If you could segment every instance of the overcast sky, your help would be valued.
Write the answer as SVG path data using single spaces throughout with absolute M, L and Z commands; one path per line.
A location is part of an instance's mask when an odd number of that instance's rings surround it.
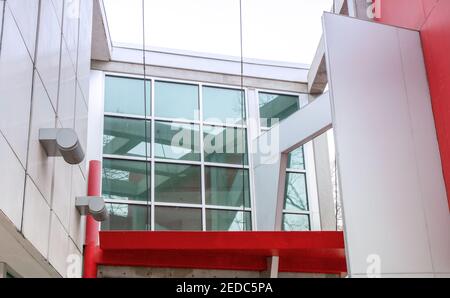
M 239 0 L 145 0 L 146 46 L 169 48 L 234 56 L 240 56 L 240 29 Z M 243 10 L 243 52 L 245 57 L 252 58 L 310 64 L 313 58 L 322 31 L 321 16 L 324 10 L 328 11 L 332 6 L 332 0 L 242 0 Z M 113 42 L 130 44 L 142 48 L 142 0 L 104 0 L 111 35 Z

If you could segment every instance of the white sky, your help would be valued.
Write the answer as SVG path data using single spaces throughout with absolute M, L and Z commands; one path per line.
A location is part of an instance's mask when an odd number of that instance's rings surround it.
M 236 56 L 240 56 L 240 31 L 239 0 L 145 0 L 146 45 L 150 47 L 157 47 L 179 49 L 197 52 Z M 324 10 L 329 11 L 332 6 L 332 0 L 242 0 L 243 10 L 243 53 L 245 58 L 252 58 L 310 64 L 314 55 L 322 32 L 321 17 Z M 142 0 L 104 0 L 112 40 L 114 44 L 121 43 L 142 47 Z

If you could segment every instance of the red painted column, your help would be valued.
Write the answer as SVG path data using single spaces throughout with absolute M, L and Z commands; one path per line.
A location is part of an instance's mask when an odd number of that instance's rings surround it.
M 98 251 L 99 229 L 99 223 L 89 214 L 86 219 L 86 230 L 84 252 L 84 263 L 83 278 L 97 278 L 97 266 L 96 255 Z M 101 194 L 100 190 L 101 184 L 101 162 L 97 160 L 93 160 L 89 162 L 88 186 L 87 195 L 90 196 L 100 196 Z

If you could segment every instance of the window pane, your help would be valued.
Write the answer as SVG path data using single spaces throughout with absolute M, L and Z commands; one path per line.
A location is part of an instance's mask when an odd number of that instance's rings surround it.
M 155 163 L 155 200 L 158 202 L 189 203 L 201 204 L 201 171 L 200 166 L 160 163 Z
M 303 146 L 302 146 L 298 148 L 289 153 L 288 158 L 288 168 L 295 169 L 304 170 L 305 168 L 304 151 Z
M 101 227 L 102 230 L 147 230 L 149 226 L 150 208 L 151 207 L 138 205 L 116 204 L 106 204 L 106 207 L 109 213 L 109 217 L 106 221 L 102 222 Z
M 246 212 L 230 210 L 206 210 L 206 230 L 219 231 L 238 231 L 251 230 L 251 217 L 250 212 Z
M 239 90 L 211 87 L 203 87 L 203 120 L 210 122 L 226 123 L 230 124 L 241 123 L 243 118 L 245 119 L 245 109 L 243 105 L 244 101 L 244 92 Z
M 306 185 L 306 175 L 302 173 L 287 173 L 286 180 L 286 195 L 284 208 L 285 210 L 306 211 L 309 209 L 308 204 Z
M 145 157 L 146 155 L 150 156 L 150 143 L 151 125 L 149 121 L 125 118 L 109 117 L 105 117 L 104 122 L 103 151 L 104 154 L 108 154 L 132 156 Z M 143 124 L 147 122 L 147 127 Z M 147 148 L 145 148 L 145 144 L 147 144 Z
M 181 124 L 170 122 L 163 122 L 157 121 L 155 124 L 155 157 L 160 158 L 182 160 L 187 160 L 200 161 L 200 148 L 199 129 L 200 131 L 199 125 L 187 124 Z
M 103 159 L 103 168 L 102 181 L 103 185 L 102 188 L 103 196 L 109 199 L 131 200 L 148 201 L 149 199 L 149 194 L 146 187 L 150 187 L 150 176 L 146 181 L 146 177 L 147 170 L 150 175 L 150 164 L 145 162 L 109 159 Z
M 310 229 L 309 215 L 297 214 L 284 214 L 283 217 L 283 230 L 288 231 L 309 231 Z
M 155 230 L 180 230 L 197 231 L 202 230 L 201 209 L 192 208 L 170 207 L 163 207 L 155 206 Z
M 144 80 L 109 76 L 107 76 L 105 80 L 105 112 L 120 113 L 146 116 L 144 115 L 150 116 L 150 107 L 151 85 L 149 81 L 146 82 L 146 90 L 144 90 Z M 146 94 L 146 105 L 144 102 L 144 91 Z M 145 104 L 148 112 L 145 113 Z
M 229 128 L 214 126 L 204 126 L 204 141 L 205 161 L 209 162 L 237 164 L 247 163 L 247 157 L 246 130 L 235 128 Z
M 194 120 L 198 120 L 199 102 L 199 89 L 197 85 L 182 84 L 157 81 L 155 84 L 155 113 L 157 117 L 172 118 Z
M 300 106 L 298 96 L 286 95 L 282 95 L 267 93 L 259 93 L 259 99 L 260 119 L 262 127 L 270 127 L 276 123 L 286 118 L 292 114 L 299 110 Z
M 245 207 L 250 207 L 249 181 L 248 170 L 214 167 L 205 167 L 205 190 L 206 204 L 221 206 L 228 206 L 239 207 L 243 206 L 245 200 Z

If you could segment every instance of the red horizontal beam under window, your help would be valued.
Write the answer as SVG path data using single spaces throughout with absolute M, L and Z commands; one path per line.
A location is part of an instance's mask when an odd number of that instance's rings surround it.
M 185 268 L 264 271 L 267 267 L 267 257 L 274 256 L 280 256 L 279 272 L 288 272 L 340 273 L 346 271 L 343 236 L 342 232 L 161 232 L 139 231 L 102 231 L 100 235 L 100 246 L 96 254 L 96 261 L 97 265 L 121 266 Z

